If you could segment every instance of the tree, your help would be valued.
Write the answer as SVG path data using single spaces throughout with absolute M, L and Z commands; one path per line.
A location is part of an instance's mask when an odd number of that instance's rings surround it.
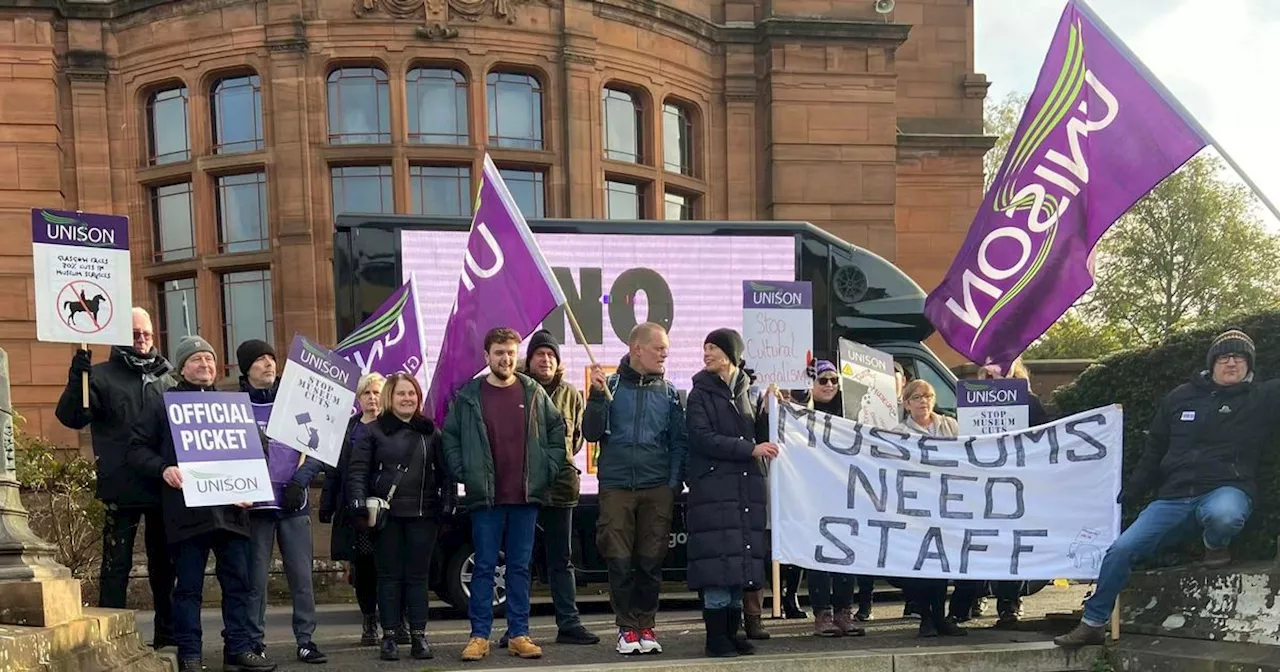
M 984 157 L 984 193 L 990 186 L 1001 166 L 1028 100 L 1028 95 L 1017 92 L 1012 92 L 999 102 L 987 102 L 984 111 L 984 132 L 998 138 L 995 144 Z
M 1045 334 L 1026 350 L 1023 357 L 1034 360 L 1055 359 L 1097 359 L 1124 348 L 1124 337 L 1115 328 L 1104 324 L 1098 324 L 1082 315 L 1078 309 L 1072 308 L 1067 311 Z
M 1266 230 L 1251 210 L 1254 199 L 1246 187 L 1223 180 L 1224 162 L 1213 156 L 1201 155 L 1188 162 L 1130 210 L 1101 241 L 1096 250 L 1096 286 L 1080 307 L 1087 319 L 1119 329 L 1126 345 L 1152 345 L 1166 340 L 1173 332 L 1222 320 L 1238 313 L 1260 310 L 1280 303 L 1280 239 Z

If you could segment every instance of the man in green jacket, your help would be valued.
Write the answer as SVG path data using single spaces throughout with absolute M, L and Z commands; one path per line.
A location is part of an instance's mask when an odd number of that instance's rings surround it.
M 535 380 L 515 372 L 521 336 L 510 328 L 496 328 L 486 334 L 484 346 L 488 375 L 471 381 L 455 395 L 445 419 L 442 446 L 453 478 L 465 487 L 462 503 L 470 514 L 475 559 L 469 607 L 471 637 L 461 656 L 464 661 L 479 661 L 488 655 L 493 616 L 492 604 L 496 563 L 505 534 L 508 651 L 514 656 L 537 659 L 543 652 L 529 637 L 530 590 L 530 565 L 539 506 L 547 503 L 549 490 L 566 460 L 565 422 L 545 390 Z

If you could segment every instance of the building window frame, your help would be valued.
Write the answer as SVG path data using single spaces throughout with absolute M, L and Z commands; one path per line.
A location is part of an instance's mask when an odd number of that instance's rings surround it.
M 332 145 L 391 144 L 392 136 L 390 93 L 390 82 L 386 68 L 378 63 L 340 65 L 333 67 L 326 76 L 326 119 L 328 143 Z M 348 130 L 348 110 L 343 106 L 344 82 L 354 82 L 360 80 L 372 80 L 374 93 L 373 112 L 376 118 L 373 122 L 375 130 Z M 356 94 L 351 91 L 348 96 Z
M 153 87 L 146 97 L 147 159 L 148 165 L 165 165 L 185 162 L 191 159 L 192 153 L 189 91 L 184 82 L 170 82 Z M 183 146 L 180 148 L 159 147 L 164 136 L 156 112 L 180 105 L 181 111 Z
M 153 286 L 156 294 L 157 320 L 159 325 L 154 341 L 157 348 L 161 348 L 164 355 L 172 357 L 177 343 L 182 336 L 200 333 L 200 320 L 198 307 L 199 295 L 199 286 L 198 279 L 192 275 L 153 280 Z M 183 328 L 186 333 L 176 338 L 169 327 L 170 312 L 169 307 L 169 297 L 171 295 L 181 295 L 178 305 L 182 306 L 182 298 L 190 297 L 190 305 L 186 305 L 181 319 L 187 325 Z
M 682 99 L 670 97 L 663 101 L 662 111 L 663 137 L 663 169 L 667 172 L 696 178 L 699 172 L 698 139 L 699 114 L 696 106 Z M 673 148 L 677 155 L 673 161 L 671 156 Z
M 222 319 L 224 347 L 223 369 L 225 374 L 230 375 L 239 371 L 234 354 L 239 344 L 251 338 L 259 338 L 274 345 L 276 341 L 272 273 L 270 268 L 249 268 L 232 270 L 220 273 L 218 277 L 219 283 L 220 315 Z M 262 301 L 263 331 L 256 333 L 237 333 L 235 326 L 241 322 L 233 317 L 236 311 L 233 304 L 234 288 L 256 284 L 261 286 Z M 256 320 L 249 325 L 257 324 Z
M 667 187 L 663 195 L 663 219 L 669 221 L 694 221 L 699 218 L 698 207 L 701 199 L 699 194 L 692 193 Z M 682 211 L 679 216 L 673 218 L 668 215 L 672 207 L 680 208 Z M 682 202 L 673 200 L 682 198 Z
M 638 87 L 617 82 L 612 82 L 602 88 L 602 142 L 605 158 L 612 161 L 641 165 L 647 160 L 645 145 L 646 132 L 645 125 L 646 96 Z M 624 143 L 623 135 L 630 136 L 630 140 L 634 145 L 634 153 L 624 147 L 615 149 L 612 145 L 614 139 Z M 631 132 L 627 133 L 626 122 L 631 122 Z M 611 133 L 615 126 L 621 126 L 617 133 Z
M 521 207 L 521 211 L 527 219 L 539 219 L 548 217 L 547 179 L 548 175 L 548 168 L 542 166 L 506 165 L 498 164 L 499 172 L 515 199 L 517 206 L 521 206 L 520 198 L 517 194 L 523 192 L 525 184 L 532 184 L 533 204 L 532 212 L 526 212 L 526 208 Z
M 499 148 L 538 151 L 546 149 L 545 109 L 546 99 L 545 78 L 536 73 L 509 66 L 497 66 L 486 74 L 487 134 L 488 145 Z M 529 94 L 536 96 L 536 103 L 528 104 L 528 126 L 533 135 L 527 137 L 503 135 L 500 111 L 503 98 L 518 94 L 513 90 L 504 97 L 503 90 L 509 88 L 513 89 L 526 84 Z
M 150 211 L 152 223 L 152 233 L 154 237 L 153 258 L 154 262 L 166 262 L 192 259 L 197 256 L 198 246 L 195 217 L 194 186 L 189 178 L 183 181 L 148 186 Z M 162 199 L 178 196 L 185 194 L 187 202 L 187 235 L 191 245 L 182 247 L 165 248 L 165 222 L 162 213 Z M 175 187 L 185 187 L 184 191 Z M 170 193 L 160 193 L 166 190 Z
M 262 101 L 263 97 L 261 79 L 256 72 L 245 72 L 228 74 L 218 77 L 209 88 L 210 129 L 213 153 L 221 155 L 262 151 L 265 146 Z M 227 99 L 246 90 L 249 94 L 252 107 L 253 138 L 225 142 L 227 113 Z
M 473 200 L 471 166 L 454 164 L 412 164 L 409 168 L 411 195 L 410 212 L 417 215 L 438 216 L 455 216 L 468 217 L 472 215 Z M 427 199 L 430 190 L 428 183 L 433 178 L 455 180 L 451 190 L 456 191 L 456 208 L 450 211 L 433 210 L 433 199 Z
M 379 189 L 379 204 L 383 209 L 375 212 L 361 214 L 392 214 L 396 213 L 394 195 L 394 171 L 391 163 L 375 163 L 371 164 L 330 165 L 330 203 L 333 216 L 343 213 L 355 213 L 359 211 L 345 209 L 347 199 L 345 189 L 339 190 L 337 180 L 344 180 L 377 178 Z M 370 173 L 368 169 L 376 169 L 375 173 Z
M 422 63 L 413 65 L 405 75 L 408 141 L 412 144 L 433 145 L 465 145 L 470 144 L 469 79 L 466 73 L 458 67 L 441 64 Z M 454 88 L 452 105 L 455 123 L 454 133 L 437 132 L 430 128 L 423 130 L 420 125 L 425 111 L 421 108 L 424 94 L 430 82 L 451 82 Z
M 647 216 L 647 204 L 648 190 L 652 187 L 649 183 L 613 175 L 606 175 L 604 185 L 605 207 L 605 219 L 636 220 L 644 220 Z M 634 217 L 615 217 L 612 205 L 614 195 L 627 196 L 631 195 L 633 189 L 636 203 Z
M 261 170 L 215 176 L 215 214 L 218 226 L 218 236 L 219 252 L 227 254 L 262 251 L 270 248 L 269 205 L 268 201 L 266 172 Z M 257 237 L 231 240 L 229 235 L 233 227 L 228 217 L 235 214 L 230 212 L 226 206 L 231 188 L 257 186 L 258 209 Z M 256 178 L 251 182 L 243 178 Z

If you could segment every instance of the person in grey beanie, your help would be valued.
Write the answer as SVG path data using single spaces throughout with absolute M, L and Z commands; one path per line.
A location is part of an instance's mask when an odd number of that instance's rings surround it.
M 1150 424 L 1145 452 L 1116 501 L 1132 505 L 1154 487 L 1157 496 L 1116 540 L 1104 555 L 1094 595 L 1087 601 L 1081 622 L 1073 631 L 1054 640 L 1058 646 L 1074 647 L 1104 643 L 1104 628 L 1112 612 L 1116 598 L 1128 580 L 1132 565 L 1177 539 L 1173 531 L 1194 520 L 1203 528 L 1204 566 L 1218 569 L 1231 563 L 1229 545 L 1249 518 L 1257 492 L 1256 473 L 1260 451 L 1280 426 L 1280 378 L 1256 383 L 1254 368 L 1256 351 L 1253 339 L 1239 329 L 1231 329 L 1214 338 L 1206 355 L 1206 368 L 1167 395 Z

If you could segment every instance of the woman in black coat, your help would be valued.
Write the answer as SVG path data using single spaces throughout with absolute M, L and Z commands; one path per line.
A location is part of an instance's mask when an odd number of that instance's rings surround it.
M 366 506 L 369 498 L 383 499 L 388 506 L 379 512 L 374 537 L 378 590 L 378 607 L 384 631 L 380 653 L 382 660 L 399 660 L 395 633 L 402 611 L 407 612 L 413 659 L 428 659 L 433 657 L 425 637 L 428 617 L 428 576 L 441 518 L 450 513 L 457 494 L 444 459 L 440 435 L 432 422 L 422 415 L 423 393 L 417 380 L 409 374 L 399 373 L 389 376 L 382 393 L 382 412 L 353 447 L 347 481 L 348 505 L 355 516 L 369 516 Z
M 350 498 L 346 488 L 352 449 L 368 430 L 368 426 L 376 420 L 381 410 L 381 395 L 386 379 L 376 372 L 360 377 L 357 387 L 357 401 L 363 413 L 353 416 L 349 421 L 337 466 L 328 468 L 322 491 L 319 518 L 321 523 L 332 523 L 331 538 L 331 559 L 348 562 L 351 580 L 363 618 L 362 646 L 372 646 L 378 644 L 377 593 L 377 580 L 373 541 L 364 518 L 355 517 L 346 505 Z M 408 644 L 408 632 L 403 631 L 403 643 Z
M 742 599 L 744 590 L 764 585 L 767 556 L 766 523 L 767 481 L 761 460 L 776 457 L 779 447 L 767 441 L 768 429 L 767 418 L 756 412 L 749 391 L 752 376 L 742 365 L 743 340 L 736 330 L 722 329 L 710 332 L 704 345 L 705 370 L 694 376 L 686 413 L 690 450 L 687 474 L 688 583 L 691 589 L 702 591 L 706 632 L 705 653 L 711 657 L 731 657 L 755 651 L 753 645 L 739 631 L 742 624 Z

